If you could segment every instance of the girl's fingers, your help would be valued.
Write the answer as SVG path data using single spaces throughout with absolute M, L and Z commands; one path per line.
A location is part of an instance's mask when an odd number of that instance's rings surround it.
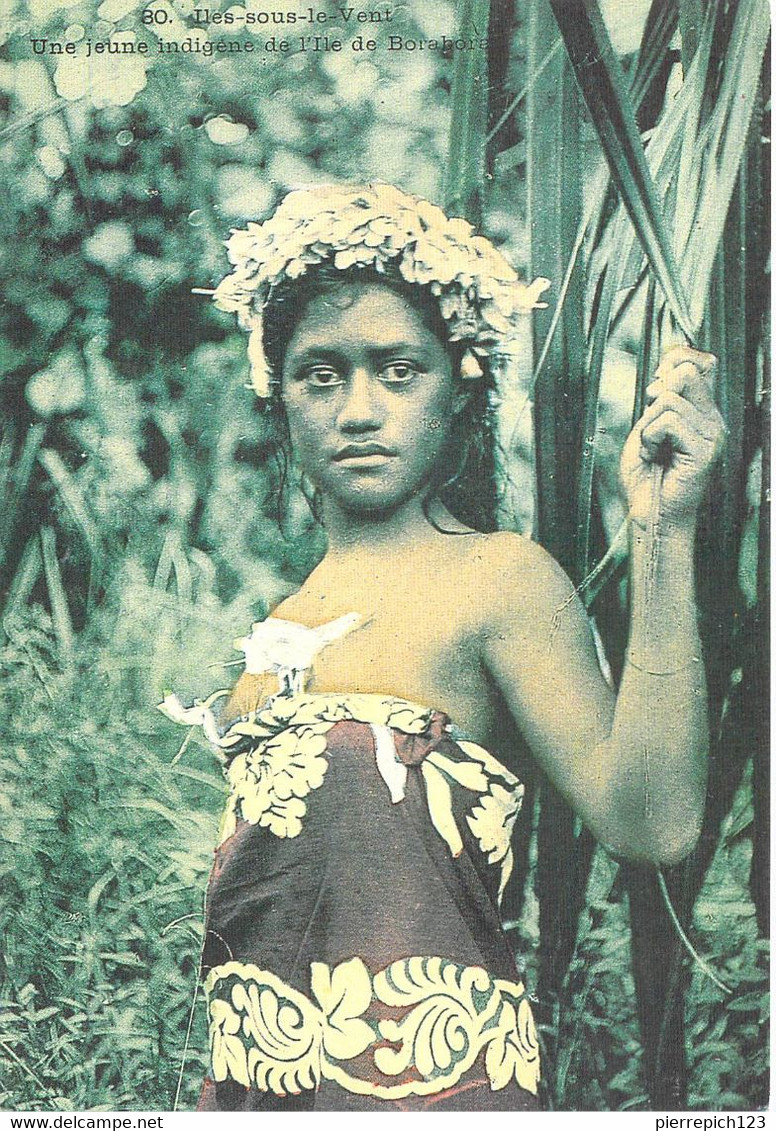
M 665 392 L 676 393 L 706 412 L 716 411 L 710 380 L 708 374 L 700 371 L 692 362 L 681 362 L 670 369 L 662 370 L 659 366 L 655 377 L 646 390 L 647 400 L 653 400 Z
M 715 448 L 715 439 L 698 431 L 688 419 L 687 414 L 678 412 L 671 406 L 666 406 L 657 417 L 642 428 L 640 436 L 640 457 L 650 463 L 667 440 L 670 445 L 672 452 L 687 456 L 704 466 L 712 462 Z
M 663 389 L 681 394 L 686 390 L 697 388 L 707 390 L 710 394 L 709 381 L 707 375 L 700 371 L 692 362 L 684 361 L 668 368 L 660 366 L 656 369 L 654 378 L 647 388 L 647 394 L 653 389 Z
M 660 395 L 646 408 L 638 425 L 642 432 L 664 412 L 669 410 L 685 421 L 687 426 L 705 440 L 714 444 L 718 442 L 723 432 L 721 417 L 715 407 L 709 412 L 673 391 L 661 392 Z
M 713 396 L 712 377 L 718 361 L 714 355 L 682 345 L 674 347 L 666 352 L 657 368 L 653 379 L 646 391 L 648 399 L 654 399 L 664 392 L 675 392 L 683 396 L 704 411 L 714 413 L 716 409 Z
M 711 374 L 717 366 L 717 359 L 715 355 L 684 345 L 679 345 L 671 348 L 662 356 L 661 361 L 656 370 L 655 376 L 662 376 L 677 366 L 683 363 L 690 363 L 702 374 Z

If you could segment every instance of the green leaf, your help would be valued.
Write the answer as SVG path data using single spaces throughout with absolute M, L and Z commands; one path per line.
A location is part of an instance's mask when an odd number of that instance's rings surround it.
M 659 281 L 678 323 L 689 340 L 694 337 L 688 306 L 664 226 L 662 212 L 645 157 L 630 97 L 596 0 L 550 0 L 568 51 L 575 74 L 596 128 L 613 178 L 652 267 Z
M 452 110 L 449 138 L 449 153 L 445 197 L 448 211 L 465 217 L 474 223 L 479 223 L 482 215 L 484 185 L 488 102 L 488 56 L 486 51 L 467 50 L 456 52 L 452 86 Z M 490 19 L 490 0 L 459 0 L 459 28 L 462 34 L 487 38 Z

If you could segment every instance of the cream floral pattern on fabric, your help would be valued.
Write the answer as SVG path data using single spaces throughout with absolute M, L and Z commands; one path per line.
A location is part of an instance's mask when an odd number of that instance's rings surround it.
M 322 786 L 328 768 L 327 733 L 339 721 L 350 720 L 381 728 L 409 735 L 423 735 L 432 723 L 434 711 L 403 699 L 369 694 L 275 695 L 258 709 L 233 724 L 216 741 L 219 752 L 242 748 L 225 771 L 231 788 L 220 831 L 219 844 L 236 832 L 238 819 L 264 827 L 280 838 L 297 838 L 302 832 L 309 794 Z M 432 749 L 420 764 L 430 819 L 454 857 L 461 855 L 465 844 L 453 810 L 453 786 L 472 793 L 477 798 L 465 820 L 490 864 L 500 865 L 500 899 L 513 868 L 511 834 L 522 803 L 524 788 L 518 779 L 482 747 L 467 741 L 456 741 L 453 755 Z M 183 708 L 176 702 L 176 711 L 164 711 L 178 722 L 201 722 L 211 740 L 215 724 L 208 710 Z M 377 758 L 377 767 L 389 786 L 394 803 L 404 795 Z M 391 752 L 382 751 L 382 761 Z
M 295 837 L 300 834 L 306 809 L 304 799 L 312 790 L 320 787 L 328 767 L 327 759 L 323 756 L 326 750 L 326 733 L 334 723 L 325 722 L 286 729 L 262 742 L 256 748 L 236 757 L 229 766 L 227 774 L 231 789 L 221 829 L 222 842 L 234 833 L 238 816 L 249 823 L 261 825 L 278 837 Z
M 311 991 L 317 1003 L 258 966 L 229 962 L 212 970 L 206 982 L 209 1004 L 212 1069 L 216 1082 L 231 1078 L 244 1085 L 283 1096 L 317 1088 L 322 1079 L 331 1080 L 349 1092 L 389 1100 L 434 1094 L 455 1085 L 483 1052 L 491 1090 L 500 1090 L 514 1080 L 520 1087 L 536 1095 L 540 1073 L 538 1044 L 531 1009 L 522 984 L 493 978 L 482 967 L 466 967 L 438 957 L 414 957 L 397 960 L 373 976 L 358 956 L 331 968 L 320 962 L 311 964 Z M 359 1062 L 362 1070 L 372 1065 L 388 1083 L 356 1074 L 344 1064 L 368 1052 L 369 1060 Z M 363 1019 L 373 1002 L 398 1010 L 398 1018 Z
M 500 902 L 513 869 L 514 861 L 511 845 L 511 840 L 516 820 L 521 808 L 524 795 L 524 785 L 496 759 L 481 747 L 473 743 L 463 741 L 458 744 L 463 752 L 481 764 L 488 777 L 488 787 L 467 819 L 467 824 L 478 841 L 480 848 L 491 864 L 501 864 L 501 877 L 498 898 Z
M 235 833 L 238 818 L 267 828 L 278 837 L 296 837 L 302 832 L 302 822 L 307 810 L 305 799 L 311 791 L 321 786 L 328 768 L 326 734 L 336 722 L 348 719 L 393 728 L 408 734 L 422 734 L 429 724 L 433 712 L 404 700 L 370 695 L 276 696 L 246 718 L 233 724 L 222 738 L 221 743 L 243 740 L 256 741 L 248 751 L 235 757 L 228 768 L 227 775 L 231 788 L 220 832 L 220 843 Z
M 463 850 L 463 841 L 453 813 L 451 783 L 478 794 L 478 802 L 467 817 L 467 823 L 489 863 L 501 865 L 501 875 L 498 897 L 500 901 L 513 868 L 511 836 L 523 800 L 524 790 L 522 783 L 485 750 L 474 743 L 459 740 L 457 746 L 467 758 L 460 760 L 432 751 L 422 763 L 421 770 L 425 782 L 430 816 L 435 827 L 447 844 L 453 856 L 458 856 Z

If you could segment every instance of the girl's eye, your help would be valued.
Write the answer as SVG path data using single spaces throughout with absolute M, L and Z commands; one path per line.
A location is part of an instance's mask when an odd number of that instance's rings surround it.
M 327 388 L 336 386 L 343 383 L 343 379 L 336 369 L 329 366 L 316 366 L 306 371 L 305 378 L 309 385 L 315 388 Z
M 414 364 L 408 361 L 397 361 L 384 366 L 380 372 L 379 376 L 381 381 L 390 384 L 403 384 L 408 382 L 417 376 L 420 372 L 419 368 Z

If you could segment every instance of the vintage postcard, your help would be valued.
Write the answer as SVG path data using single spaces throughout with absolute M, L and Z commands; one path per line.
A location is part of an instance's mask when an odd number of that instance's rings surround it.
M 146 1112 L 217 1111 L 743 1113 L 738 1128 L 762 1127 L 768 1102 L 769 682 L 769 10 L 765 0 L 357 0 L 7 0 L 0 14 L 1 231 L 0 652 L 1 788 L 0 1112 Z

